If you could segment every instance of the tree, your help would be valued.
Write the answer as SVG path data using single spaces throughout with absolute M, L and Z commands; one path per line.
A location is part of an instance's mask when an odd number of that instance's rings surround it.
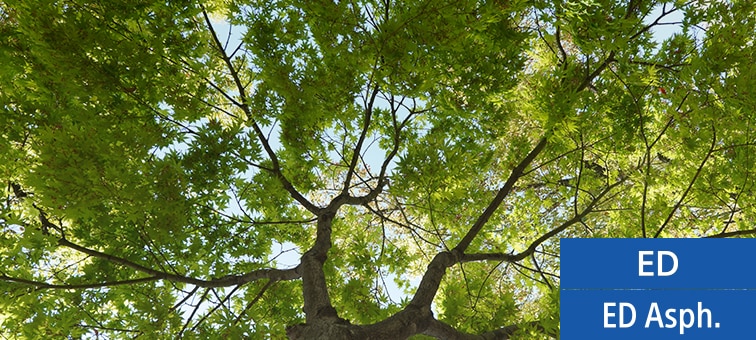
M 0 322 L 5 338 L 165 338 L 418 339 L 525 339 L 558 337 L 559 237 L 749 237 L 754 234 L 754 112 L 756 15 L 751 1 L 387 1 L 153 1 L 5 0 L 0 3 L 0 168 L 5 184 L 0 227 Z M 297 266 L 285 266 L 285 256 L 297 257 Z

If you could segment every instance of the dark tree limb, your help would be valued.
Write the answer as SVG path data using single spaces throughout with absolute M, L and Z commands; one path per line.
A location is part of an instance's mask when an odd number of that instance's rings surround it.
M 323 268 L 324 264 L 327 259 L 327 253 L 331 246 L 331 233 L 332 223 L 335 213 L 329 213 L 319 216 L 317 224 L 317 233 L 315 243 L 311 248 L 302 255 L 299 268 L 301 273 L 303 286 L 304 310 L 306 318 L 306 322 L 316 322 L 322 319 L 337 319 L 338 316 L 331 303 L 325 278 L 325 274 Z
M 461 254 L 465 252 L 473 240 L 478 234 L 486 223 L 491 217 L 511 191 L 517 181 L 524 173 L 526 169 L 533 161 L 537 156 L 545 147 L 547 143 L 547 137 L 543 136 L 540 140 L 525 158 L 515 167 L 507 180 L 490 204 L 486 208 L 463 238 L 454 249 Z
M 76 244 L 66 239 L 59 239 L 58 245 L 70 248 L 85 254 L 127 267 L 152 276 L 158 280 L 166 280 L 191 284 L 206 288 L 235 286 L 262 279 L 268 279 L 278 281 L 296 280 L 301 277 L 298 267 L 289 269 L 274 269 L 270 268 L 254 270 L 241 275 L 228 275 L 217 279 L 205 280 L 174 274 L 168 273 L 143 266 L 126 259 L 87 248 Z
M 357 142 L 354 148 L 351 160 L 350 161 L 348 170 L 344 181 L 344 185 L 341 193 L 347 196 L 350 185 L 353 174 L 354 175 L 362 148 L 369 131 L 371 120 L 373 113 L 373 107 L 377 95 L 379 91 L 377 84 L 371 93 L 369 99 L 366 100 L 366 107 L 363 122 L 363 127 Z
M 750 229 L 746 230 L 741 230 L 728 232 L 720 233 L 713 235 L 705 236 L 705 238 L 726 238 L 740 236 L 752 235 L 756 234 L 756 229 Z
M 97 283 L 79 284 L 50 284 L 43 282 L 7 276 L 3 274 L 4 275 L 0 275 L 0 281 L 4 281 L 27 285 L 36 287 L 38 289 L 78 290 L 83 289 L 92 289 L 124 285 L 128 285 L 154 281 L 159 280 L 159 278 L 155 276 L 146 277 L 135 279 Z
M 626 178 L 623 178 L 618 181 L 606 187 L 597 195 L 593 198 L 589 204 L 578 213 L 571 218 L 563 222 L 558 226 L 547 232 L 532 242 L 526 250 L 516 254 L 492 253 L 479 253 L 463 254 L 459 262 L 492 261 L 518 262 L 534 254 L 537 248 L 544 242 L 560 233 L 571 226 L 581 221 L 589 214 L 594 211 L 595 206 L 613 189 L 623 183 Z
M 247 119 L 271 161 L 273 165 L 273 173 L 288 193 L 306 209 L 312 213 L 317 215 L 320 209 L 301 194 L 286 177 L 283 172 L 277 156 L 271 146 L 269 141 L 258 124 L 254 119 L 248 104 L 248 99 L 246 93 L 246 88 L 242 83 L 238 70 L 234 67 L 230 57 L 226 53 L 223 45 L 217 35 L 207 12 L 202 5 L 202 11 L 205 22 L 221 57 L 225 63 L 234 81 L 240 100 L 232 102 L 243 111 Z

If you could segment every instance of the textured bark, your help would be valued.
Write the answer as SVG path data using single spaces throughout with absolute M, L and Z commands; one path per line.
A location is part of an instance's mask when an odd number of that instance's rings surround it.
M 316 321 L 287 327 L 287 336 L 293 340 L 374 340 L 397 339 L 405 339 L 413 335 L 423 333 L 435 320 L 430 309 L 419 309 L 410 305 L 404 310 L 381 322 L 371 325 L 353 325 L 342 319 L 332 319 L 321 318 Z
M 325 279 L 325 275 L 323 269 L 324 264 L 327 259 L 327 253 L 331 246 L 331 227 L 334 215 L 333 213 L 324 213 L 318 217 L 317 226 L 317 235 L 315 245 L 303 254 L 300 265 L 303 285 L 304 309 L 306 318 L 306 322 L 315 324 L 321 322 L 321 319 L 338 319 L 335 309 L 332 307 Z
M 290 339 L 295 340 L 341 340 L 362 339 L 366 338 L 360 327 L 341 323 L 319 322 L 295 325 L 287 328 L 287 335 Z

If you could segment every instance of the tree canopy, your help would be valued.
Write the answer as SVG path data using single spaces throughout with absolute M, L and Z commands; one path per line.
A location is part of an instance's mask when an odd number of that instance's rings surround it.
M 755 178 L 756 70 L 754 39 L 756 12 L 752 1 L 697 0 L 683 1 L 404 0 L 312 1 L 291 0 L 159 1 L 1 0 L 0 7 L 0 174 L 4 183 L 0 231 L 0 333 L 4 338 L 291 339 L 552 339 L 559 335 L 559 237 L 751 237 L 756 233 Z

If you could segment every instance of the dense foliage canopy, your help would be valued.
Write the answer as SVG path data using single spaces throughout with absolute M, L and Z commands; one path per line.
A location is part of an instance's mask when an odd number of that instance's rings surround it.
M 534 339 L 558 336 L 559 237 L 748 237 L 756 233 L 755 225 L 756 69 L 754 41 L 756 14 L 753 1 L 695 0 L 685 1 L 401 0 L 310 1 L 296 0 L 155 1 L 149 0 L 1 0 L 0 5 L 0 175 L 4 183 L 0 235 L 0 333 L 6 338 L 268 339 L 400 339 L 408 337 L 450 339 Z

